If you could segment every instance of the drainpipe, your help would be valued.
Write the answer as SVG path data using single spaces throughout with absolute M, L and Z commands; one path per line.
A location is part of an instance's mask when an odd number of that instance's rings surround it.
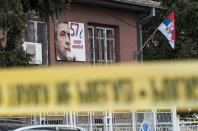
M 155 10 L 155 9 L 153 6 L 150 10 L 150 14 L 142 19 L 141 21 L 140 19 L 139 28 L 139 45 L 140 45 L 137 53 L 138 57 L 138 61 L 139 59 L 142 64 L 143 62 L 143 46 L 142 48 L 143 44 L 142 29 L 142 25 L 148 22 L 149 20 L 150 19 L 156 15 Z

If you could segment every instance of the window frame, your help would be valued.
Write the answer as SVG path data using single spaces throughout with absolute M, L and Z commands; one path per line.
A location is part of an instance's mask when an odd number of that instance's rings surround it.
M 46 28 L 46 22 L 42 21 L 33 20 L 29 20 L 28 22 L 32 22 L 33 23 L 34 31 L 34 37 L 35 35 L 34 41 L 29 41 L 28 38 L 28 24 L 27 26 L 26 35 L 27 33 L 25 40 L 25 41 L 29 42 L 38 43 L 38 28 L 37 30 L 38 26 L 38 23 L 44 24 L 45 27 L 43 28 Z
M 89 52 L 89 61 L 94 64 L 99 63 L 112 63 L 116 62 L 116 32 L 116 28 L 112 26 L 104 25 L 100 25 L 88 24 L 87 28 L 88 32 L 88 36 Z M 111 59 L 109 59 L 108 56 L 108 46 L 107 48 L 108 43 L 106 42 L 111 41 L 112 41 L 113 46 L 112 47 L 112 53 L 110 53 L 114 55 L 110 56 L 113 58 Z M 103 44 L 99 43 L 102 41 L 100 40 L 104 40 L 104 60 L 102 57 L 102 47 L 99 47 Z M 96 48 L 97 40 L 99 41 L 98 50 L 98 59 L 97 61 L 96 54 Z M 103 30 L 104 32 L 103 36 L 101 36 L 101 33 L 98 37 L 97 34 L 97 30 Z M 112 38 L 108 38 L 107 33 L 107 31 L 112 31 Z M 90 37 L 90 33 L 89 30 L 92 30 L 92 34 Z M 93 44 L 91 50 L 91 45 L 89 44 Z M 92 42 L 89 41 L 92 40 Z M 94 54 L 93 55 L 93 56 L 90 55 Z
M 28 19 L 27 24 L 25 31 L 24 38 L 24 42 L 37 43 L 41 43 L 42 49 L 42 65 L 48 65 L 49 63 L 49 53 L 48 32 L 48 27 L 46 22 L 45 21 L 35 20 L 29 20 Z M 31 27 L 31 23 L 33 27 L 34 28 L 32 28 L 28 26 L 30 24 Z M 41 25 L 41 29 L 43 29 L 43 30 L 39 30 L 39 28 Z M 43 31 L 41 36 L 40 31 Z M 31 31 L 32 31 L 32 34 L 28 32 Z M 29 36 L 30 34 L 30 38 Z M 34 36 L 31 36 L 32 35 Z

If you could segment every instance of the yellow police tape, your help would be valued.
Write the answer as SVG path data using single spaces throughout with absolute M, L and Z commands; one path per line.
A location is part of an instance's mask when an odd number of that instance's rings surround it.
M 132 64 L 97 66 L 79 66 L 71 67 L 71 66 L 47 68 L 19 69 L 0 70 L 0 113 L 7 113 L 50 112 L 57 111 L 55 112 L 77 111 L 94 111 L 111 109 L 109 110 L 129 110 L 139 108 L 143 109 L 148 108 L 168 107 L 187 108 L 189 107 L 194 108 L 198 108 L 198 62 L 188 62 L 184 63 L 180 62 L 176 63 L 170 62 L 166 62 L 162 63 L 138 64 Z

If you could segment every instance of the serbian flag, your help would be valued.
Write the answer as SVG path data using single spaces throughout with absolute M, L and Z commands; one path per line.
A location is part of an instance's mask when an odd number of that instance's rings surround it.
M 167 18 L 165 18 L 161 25 L 158 27 L 158 31 L 159 30 L 165 35 L 169 42 L 169 43 L 173 49 L 175 48 L 176 34 L 175 18 L 174 16 L 175 16 L 173 11 L 171 11 L 171 12 Z

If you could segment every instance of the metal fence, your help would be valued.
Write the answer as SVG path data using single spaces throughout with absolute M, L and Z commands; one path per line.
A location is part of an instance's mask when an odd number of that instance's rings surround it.
M 5 116 L 0 116 L 0 120 L 15 120 L 23 122 L 28 124 L 32 124 L 32 115 L 3 115 Z
M 133 112 L 113 112 L 109 111 L 103 112 L 80 112 L 58 113 L 41 113 L 36 115 L 22 116 L 7 116 L 6 118 L 24 121 L 33 125 L 57 124 L 62 125 L 62 124 L 78 126 L 84 128 L 88 131 L 139 131 L 143 122 L 147 122 L 150 125 L 151 131 L 172 131 L 173 129 L 173 125 L 172 114 L 170 111 L 168 112 L 153 111 L 149 110 L 151 111 Z
M 114 112 L 109 111 L 103 112 L 80 112 L 58 113 L 41 113 L 36 115 L 32 114 L 32 115 L 15 116 L 9 115 L 11 116 L 1 116 L 0 119 L 6 119 L 19 120 L 28 123 L 32 125 L 43 125 L 47 124 L 48 125 L 52 124 L 65 125 L 70 125 L 82 127 L 88 131 L 139 131 L 143 128 L 142 124 L 146 122 L 149 126 L 150 130 L 147 131 L 198 131 L 198 122 L 190 122 L 184 121 L 180 122 L 176 122 L 172 110 L 161 111 L 159 110 L 147 110 L 149 111 L 144 111 L 128 112 L 130 111 Z M 178 124 L 178 128 L 176 129 L 174 124 Z
M 181 121 L 180 124 L 180 131 L 198 131 L 198 121 Z

